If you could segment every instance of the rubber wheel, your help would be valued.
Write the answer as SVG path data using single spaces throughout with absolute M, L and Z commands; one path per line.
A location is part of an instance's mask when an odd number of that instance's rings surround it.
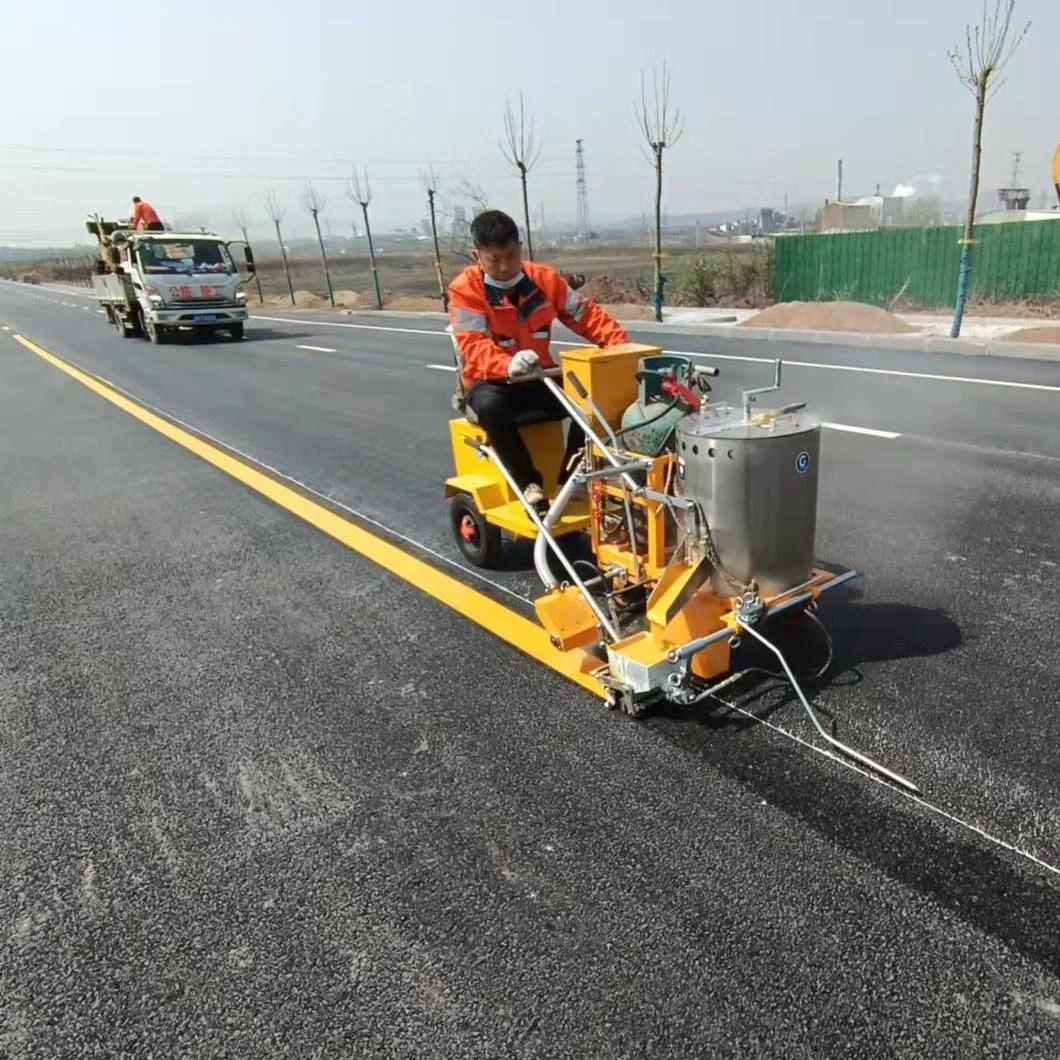
M 145 336 L 151 342 L 155 344 L 164 344 L 167 340 L 167 336 L 165 328 L 145 320 L 144 327 Z
M 242 341 L 244 337 L 244 323 L 239 323 L 231 326 L 229 329 L 230 336 L 233 341 Z
M 501 535 L 498 528 L 486 522 L 469 496 L 462 494 L 453 498 L 450 502 L 450 516 L 452 531 L 458 547 L 463 555 L 473 566 L 487 568 L 497 567 L 501 554 Z

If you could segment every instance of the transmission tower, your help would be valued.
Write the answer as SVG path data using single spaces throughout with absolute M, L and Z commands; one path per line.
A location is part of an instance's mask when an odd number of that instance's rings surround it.
M 591 231 L 584 157 L 582 139 L 577 139 L 576 144 L 577 203 L 576 220 L 577 238 L 581 241 L 588 241 L 591 235 Z

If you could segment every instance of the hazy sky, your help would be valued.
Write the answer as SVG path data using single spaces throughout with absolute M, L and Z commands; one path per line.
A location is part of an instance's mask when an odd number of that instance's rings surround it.
M 522 91 L 542 133 L 542 158 L 531 176 L 531 198 L 548 220 L 571 220 L 575 214 L 574 140 L 584 138 L 592 216 L 600 220 L 638 214 L 650 207 L 650 169 L 639 152 L 633 109 L 641 68 L 667 59 L 672 67 L 673 97 L 686 117 L 685 137 L 666 156 L 665 203 L 671 213 L 793 203 L 834 196 L 836 158 L 844 158 L 844 192 L 858 195 L 936 176 L 945 199 L 966 195 L 973 101 L 952 72 L 945 54 L 982 10 L 981 0 L 725 0 L 610 0 L 606 3 L 428 4 L 421 0 L 372 4 L 325 0 L 245 5 L 193 2 L 177 5 L 80 0 L 5 5 L 0 36 L 0 244 L 87 239 L 81 219 L 90 211 L 125 217 L 133 193 L 148 199 L 166 217 L 198 218 L 227 230 L 233 204 L 247 206 L 253 232 L 265 233 L 262 195 L 270 179 L 285 202 L 290 234 L 308 231 L 310 223 L 298 199 L 308 176 L 328 198 L 325 215 L 334 233 L 347 232 L 354 212 L 342 185 L 353 164 L 367 165 L 375 193 L 373 228 L 412 224 L 425 213 L 420 164 L 432 160 L 445 188 L 462 175 L 482 183 L 496 206 L 518 210 L 518 182 L 506 173 L 497 145 L 505 97 Z M 1008 181 L 1013 150 L 1023 150 L 1023 182 L 1037 195 L 1050 187 L 1049 161 L 1060 136 L 1060 1 L 1017 0 L 1017 19 L 1034 22 L 986 119 L 983 183 L 989 189 Z

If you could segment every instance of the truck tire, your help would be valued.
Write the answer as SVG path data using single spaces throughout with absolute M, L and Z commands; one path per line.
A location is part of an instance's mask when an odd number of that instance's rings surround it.
M 244 337 L 244 324 L 242 322 L 231 325 L 229 329 L 230 336 L 233 341 L 242 341 Z
M 150 321 L 145 320 L 144 328 L 146 336 L 151 343 L 156 344 L 164 344 L 169 341 L 168 329 L 160 325 L 157 325 Z
M 123 318 L 119 311 L 115 310 L 112 311 L 111 320 L 114 324 L 120 336 L 124 338 L 130 338 L 133 334 L 133 329 Z

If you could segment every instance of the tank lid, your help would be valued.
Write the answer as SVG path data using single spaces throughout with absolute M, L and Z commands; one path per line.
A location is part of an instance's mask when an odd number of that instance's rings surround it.
M 742 407 L 718 404 L 709 406 L 682 419 L 677 426 L 678 433 L 690 437 L 756 439 L 780 436 L 788 436 L 811 432 L 820 427 L 819 419 L 803 410 L 779 413 L 769 410 L 762 410 L 752 413 L 751 423 L 744 423 Z

